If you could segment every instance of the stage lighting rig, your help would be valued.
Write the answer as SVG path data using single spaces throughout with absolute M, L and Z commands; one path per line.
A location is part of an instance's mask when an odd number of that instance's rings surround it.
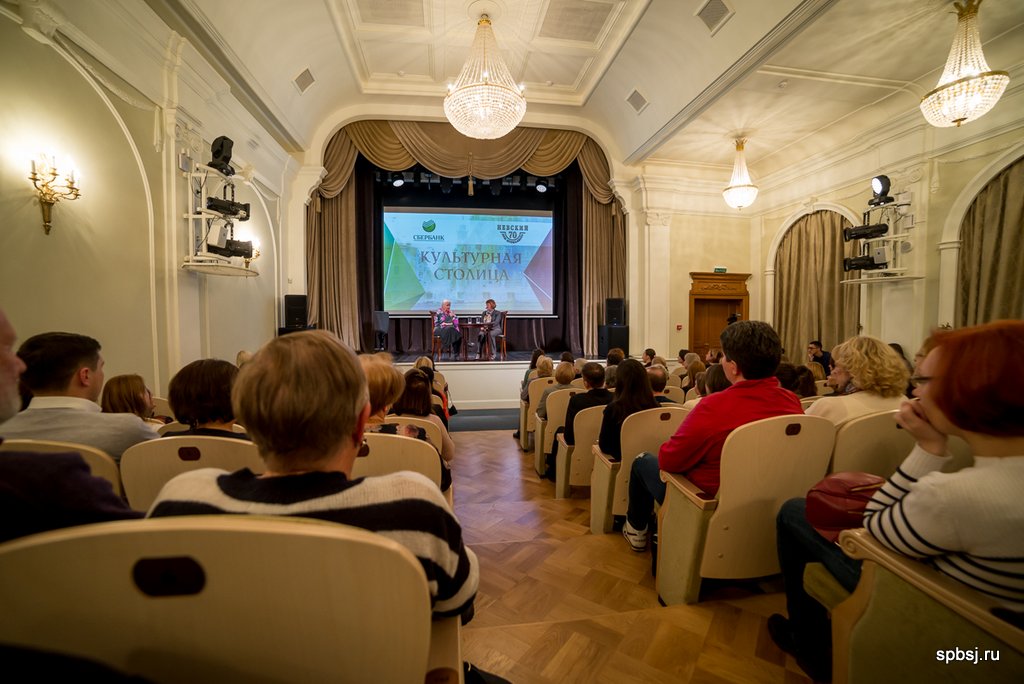
M 227 218 L 243 221 L 249 220 L 250 215 L 250 204 L 237 202 L 223 198 L 213 197 L 207 197 L 206 205 L 206 209 L 220 214 Z
M 883 223 L 845 228 L 843 231 L 843 241 L 847 242 L 858 239 L 867 239 L 880 237 L 886 235 L 889 230 L 889 225 Z
M 233 141 L 229 138 L 225 136 L 219 136 L 212 142 L 211 149 L 212 160 L 206 165 L 216 170 L 225 176 L 230 176 L 235 173 L 234 169 L 230 165 L 233 145 Z

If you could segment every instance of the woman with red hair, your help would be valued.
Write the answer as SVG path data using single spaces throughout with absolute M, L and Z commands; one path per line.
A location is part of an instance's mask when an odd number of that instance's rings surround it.
M 864 520 L 866 529 L 884 545 L 908 556 L 925 560 L 940 571 L 1016 611 L 1024 610 L 1024 506 L 1020 505 L 1024 484 L 1024 381 L 1024 321 L 999 321 L 987 324 L 933 335 L 932 346 L 912 378 L 915 399 L 901 405 L 895 420 L 916 439 L 916 447 L 867 505 Z M 785 503 L 777 516 L 778 548 L 785 585 L 789 618 L 774 614 L 768 621 L 769 634 L 781 649 L 794 655 L 802 668 L 815 679 L 827 681 L 831 676 L 828 618 L 826 611 L 803 591 L 802 574 L 807 562 L 823 562 L 841 584 L 852 591 L 860 575 L 859 562 L 846 557 L 838 546 L 816 533 L 806 519 L 804 499 L 793 499 Z M 948 474 L 940 471 L 953 458 L 946 453 L 949 434 L 965 439 L 975 457 L 974 466 Z M 977 360 L 968 374 L 957 367 L 965 359 Z

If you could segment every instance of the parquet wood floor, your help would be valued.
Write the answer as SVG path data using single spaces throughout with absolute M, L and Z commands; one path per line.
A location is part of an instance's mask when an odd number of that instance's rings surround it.
M 585 489 L 566 500 L 554 500 L 554 484 L 536 476 L 532 454 L 523 454 L 508 431 L 453 432 L 457 455 L 453 472 L 455 511 L 463 527 L 466 541 L 481 559 L 481 580 L 474 619 L 463 631 L 463 658 L 518 684 L 713 682 L 809 683 L 794 661 L 773 644 L 766 631 L 766 619 L 772 612 L 784 612 L 784 596 L 777 588 L 769 593 L 733 585 L 714 588 L 695 606 L 660 607 L 651 574 L 651 554 L 632 552 L 619 534 L 591 535 L 589 529 L 589 500 Z

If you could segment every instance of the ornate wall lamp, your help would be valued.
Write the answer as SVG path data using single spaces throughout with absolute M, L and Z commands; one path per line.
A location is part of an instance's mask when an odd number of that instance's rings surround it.
M 32 160 L 31 165 L 32 170 L 29 177 L 38 193 L 43 219 L 43 226 L 45 234 L 49 234 L 52 226 L 51 219 L 53 205 L 62 199 L 73 200 L 79 198 L 81 194 L 78 185 L 79 179 L 76 171 L 73 167 L 62 172 L 57 168 L 55 160 L 52 156 L 40 155 L 38 159 Z

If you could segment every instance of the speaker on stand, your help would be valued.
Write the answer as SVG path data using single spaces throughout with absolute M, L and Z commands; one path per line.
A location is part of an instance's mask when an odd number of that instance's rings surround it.
M 303 294 L 293 295 L 289 294 L 284 296 L 285 308 L 285 327 L 292 330 L 297 329 L 306 329 L 308 320 L 307 313 L 307 296 Z
M 386 351 L 388 346 L 387 341 L 389 329 L 389 313 L 386 311 L 373 311 L 373 327 L 375 334 L 375 341 L 374 352 Z
M 604 324 L 611 326 L 618 326 L 625 325 L 625 302 L 623 298 L 607 298 L 605 302 L 605 317 Z

